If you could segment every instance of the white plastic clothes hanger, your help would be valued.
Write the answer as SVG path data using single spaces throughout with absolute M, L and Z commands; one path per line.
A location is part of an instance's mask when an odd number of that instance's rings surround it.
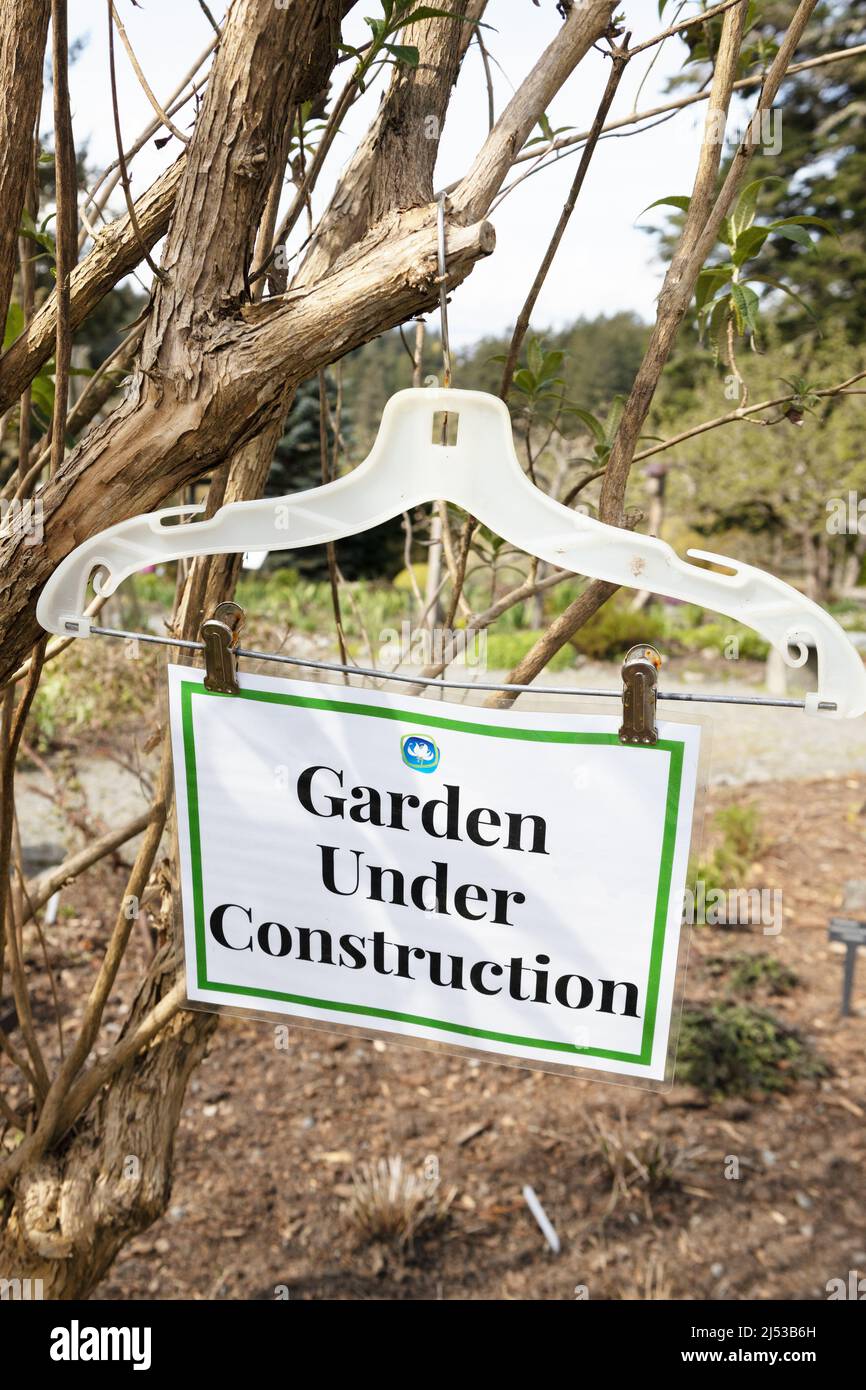
M 331 483 L 284 497 L 231 503 L 203 522 L 175 522 L 203 510 L 202 506 L 173 507 L 125 520 L 88 539 L 66 557 L 45 585 L 36 608 L 41 627 L 56 634 L 89 636 L 91 621 L 84 613 L 89 578 L 98 595 L 110 595 L 127 576 L 149 565 L 199 555 L 300 547 L 336 540 L 371 528 L 427 502 L 442 498 L 464 509 L 505 540 L 557 567 L 619 585 L 638 588 L 721 612 L 756 630 L 779 650 L 788 665 L 804 665 L 807 644 L 817 647 L 818 690 L 806 696 L 806 712 L 832 718 L 856 717 L 866 712 L 866 668 L 841 626 L 821 608 L 785 582 L 753 566 L 698 549 L 688 555 L 728 568 L 728 575 L 685 562 L 662 540 L 613 527 L 570 509 L 544 494 L 526 476 L 515 453 L 509 411 L 500 399 L 482 392 L 429 387 L 401 390 L 386 403 L 377 437 L 368 457 L 349 474 Z M 457 432 L 454 444 L 441 444 L 441 413 L 446 411 Z

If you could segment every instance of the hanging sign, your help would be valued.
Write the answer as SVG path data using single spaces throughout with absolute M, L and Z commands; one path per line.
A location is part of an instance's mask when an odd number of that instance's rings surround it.
M 626 747 L 617 742 L 618 717 L 505 712 L 338 686 L 243 675 L 238 695 L 208 693 L 198 672 L 172 666 L 170 689 L 188 998 L 199 1005 L 228 1005 L 335 1025 L 344 1024 L 533 1061 L 661 1080 L 665 1074 L 701 731 L 694 725 L 662 723 L 653 747 Z

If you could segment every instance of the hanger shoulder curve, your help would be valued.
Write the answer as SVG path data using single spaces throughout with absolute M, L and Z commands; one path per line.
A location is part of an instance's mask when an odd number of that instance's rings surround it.
M 88 583 L 92 576 L 96 593 L 110 595 L 126 577 L 146 566 L 198 555 L 306 547 L 365 531 L 417 506 L 441 498 L 463 508 L 509 542 L 555 566 L 615 584 L 644 589 L 718 611 L 756 630 L 792 664 L 788 649 L 813 644 L 818 653 L 819 689 L 806 697 L 807 711 L 827 717 L 853 717 L 866 712 L 866 669 L 846 634 L 830 615 L 791 586 L 755 567 L 705 552 L 690 551 L 691 557 L 726 567 L 727 574 L 684 561 L 661 539 L 612 527 L 566 507 L 540 491 L 525 474 L 515 452 L 509 412 L 500 399 L 482 392 L 439 388 L 415 388 L 396 393 L 385 406 L 377 437 L 367 458 L 343 478 L 293 495 L 228 504 L 206 521 L 188 521 L 201 507 L 173 507 L 131 518 L 89 538 L 67 556 L 47 582 L 37 604 L 37 619 L 47 631 L 87 636 L 89 621 L 84 613 Z M 441 416 L 448 414 L 457 438 L 442 444 Z

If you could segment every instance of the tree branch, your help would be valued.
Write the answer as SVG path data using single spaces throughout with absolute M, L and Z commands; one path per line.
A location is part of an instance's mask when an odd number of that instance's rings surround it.
M 0 90 L 4 94 L 0 106 L 0 329 L 5 327 L 15 271 L 17 242 L 32 158 L 33 136 L 42 96 L 42 68 L 51 9 L 50 0 L 5 0 L 0 9 Z M 14 392 L 11 401 L 21 393 Z
M 541 115 L 593 44 L 608 31 L 616 0 L 575 0 L 559 33 L 544 52 L 499 117 L 466 176 L 461 180 L 453 194 L 457 220 L 466 223 L 475 221 L 486 214 L 515 157 Z

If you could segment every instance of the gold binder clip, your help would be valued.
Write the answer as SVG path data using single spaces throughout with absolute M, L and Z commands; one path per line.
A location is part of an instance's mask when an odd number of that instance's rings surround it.
M 619 739 L 621 743 L 651 746 L 658 741 L 658 731 L 656 725 L 657 673 L 661 663 L 661 656 L 654 647 L 640 643 L 629 650 L 622 665 L 623 693 L 623 721 L 619 731 Z
M 209 691 L 227 694 L 238 694 L 240 690 L 237 679 L 236 654 L 240 630 L 245 620 L 244 610 L 235 602 L 225 601 L 217 606 L 212 617 L 204 621 L 201 626 L 201 636 L 204 644 L 205 668 L 204 686 Z

